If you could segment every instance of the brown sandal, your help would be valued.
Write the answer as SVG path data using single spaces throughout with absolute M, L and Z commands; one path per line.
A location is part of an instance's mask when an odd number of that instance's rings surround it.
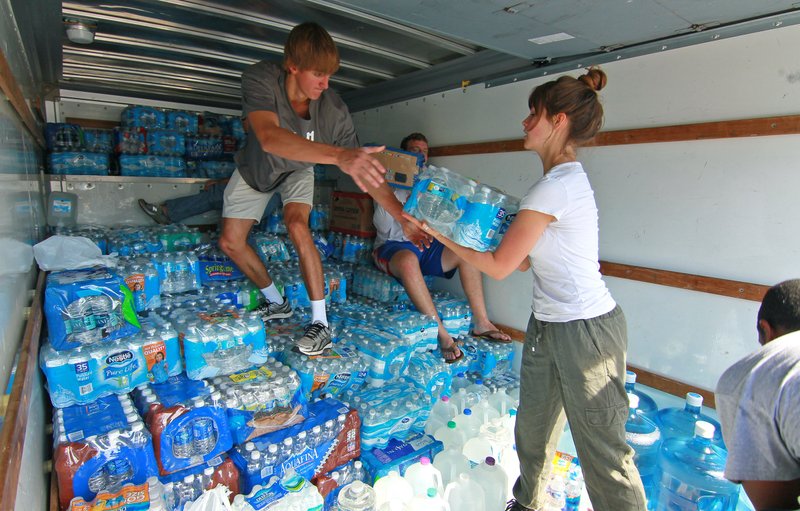
M 463 351 L 461 350 L 458 341 L 453 340 L 449 348 L 444 349 L 440 347 L 439 350 L 442 354 L 446 364 L 451 364 L 456 362 L 462 359 L 464 355 Z M 457 350 L 459 355 L 454 358 L 450 359 L 443 356 L 447 353 L 453 354 Z

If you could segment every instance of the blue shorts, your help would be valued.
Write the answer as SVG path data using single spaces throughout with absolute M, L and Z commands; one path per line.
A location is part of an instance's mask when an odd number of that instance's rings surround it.
M 437 240 L 433 240 L 431 246 L 424 250 L 418 249 L 414 244 L 409 241 L 393 241 L 389 240 L 373 251 L 373 256 L 376 266 L 384 272 L 396 278 L 399 278 L 392 274 L 389 268 L 389 262 L 396 253 L 402 250 L 409 250 L 417 256 L 422 274 L 450 279 L 455 273 L 455 268 L 447 272 L 443 271 L 441 262 L 444 245 Z

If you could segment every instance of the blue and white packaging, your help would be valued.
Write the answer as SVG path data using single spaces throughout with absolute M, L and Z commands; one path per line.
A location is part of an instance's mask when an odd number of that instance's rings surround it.
M 230 429 L 234 444 L 238 445 L 268 433 L 291 426 L 304 420 L 308 414 L 307 403 L 297 373 L 279 362 L 272 360 L 257 369 L 227 376 L 214 378 L 213 383 L 224 397 L 223 402 L 226 409 Z
M 463 214 L 458 221 L 453 233 L 453 241 L 463 246 L 482 252 L 490 250 L 492 246 L 492 241 L 503 222 L 506 212 L 503 206 L 506 196 L 484 185 L 480 185 L 477 190 L 470 198 Z
M 57 350 L 67 350 L 99 342 L 107 342 L 134 334 L 139 330 L 139 323 L 134 309 L 132 296 L 124 282 L 115 271 L 100 266 L 86 269 L 55 272 L 48 274 L 44 309 L 48 324 L 51 345 Z
M 410 436 L 412 432 L 421 432 L 430 413 L 431 405 L 430 399 L 421 391 L 410 385 L 404 380 L 399 380 L 380 387 L 371 389 L 357 394 L 352 391 L 345 392 L 343 397 L 347 402 L 352 403 L 359 413 L 362 421 L 361 434 L 361 441 L 365 448 L 380 447 L 387 445 L 391 438 L 404 439 Z
M 367 326 L 348 328 L 337 338 L 337 342 L 356 347 L 362 359 L 366 362 L 368 374 L 367 380 L 370 385 L 378 387 L 389 381 L 396 379 L 405 372 L 413 346 L 404 339 L 395 335 Z
M 151 129 L 162 129 L 166 127 L 166 116 L 163 110 L 152 107 L 136 105 L 125 107 L 121 114 L 121 125 L 124 127 L 137 127 Z
M 146 136 L 147 150 L 149 155 L 168 156 L 183 156 L 185 149 L 185 137 L 182 133 L 175 130 L 157 129 L 148 129 Z
M 449 395 L 452 378 L 452 374 L 450 369 L 442 357 L 430 352 L 412 355 L 405 375 L 402 377 L 407 381 L 425 393 L 428 397 L 432 406 L 441 396 Z
M 443 443 L 428 435 L 418 434 L 403 440 L 392 438 L 385 447 L 376 447 L 363 452 L 361 458 L 369 478 L 369 482 L 373 482 L 379 478 L 387 475 L 392 471 L 397 471 L 403 476 L 407 468 L 417 462 L 423 457 L 433 458 L 443 450 Z
M 171 130 L 175 130 L 184 134 L 188 134 L 197 133 L 199 123 L 198 113 L 178 110 L 171 110 L 166 112 L 166 127 Z
M 141 259 L 128 261 L 127 264 L 121 264 L 118 269 L 127 286 L 132 292 L 134 307 L 137 312 L 141 312 L 148 309 L 154 309 L 161 306 L 161 290 L 159 274 L 156 265 L 151 261 L 142 257 Z
M 153 330 L 144 333 L 102 344 L 62 351 L 56 351 L 48 342 L 43 346 L 40 355 L 40 364 L 47 380 L 47 386 L 53 406 L 58 408 L 89 403 L 104 396 L 127 393 L 140 385 L 152 382 L 165 381 L 169 376 L 179 374 L 183 369 L 180 345 L 176 332 L 169 329 Z
M 54 174 L 77 175 L 99 175 L 103 176 L 109 174 L 109 158 L 108 154 L 102 153 L 76 152 L 53 152 L 48 157 L 50 173 Z
M 56 446 L 54 454 L 54 463 L 57 476 L 61 502 L 68 501 L 75 495 L 91 501 L 98 492 L 117 489 L 127 483 L 140 484 L 156 474 L 157 470 L 151 436 L 134 410 L 127 396 L 109 396 L 87 405 L 73 406 L 56 412 L 54 420 L 54 430 L 56 434 Z
M 292 471 L 285 474 L 282 478 L 272 477 L 262 485 L 256 485 L 248 495 L 239 495 L 234 500 L 233 511 L 266 511 L 272 509 L 289 509 L 307 511 L 322 511 L 324 502 L 319 492 L 308 480 Z
M 365 384 L 367 373 L 366 367 L 355 348 L 343 345 L 334 346 L 330 353 L 323 356 L 309 357 L 292 350 L 293 345 L 285 352 L 282 359 L 298 373 L 302 387 L 303 392 L 307 398 L 314 399 L 330 397 L 339 398 L 344 391 L 361 389 Z
M 155 399 L 148 399 L 144 389 L 136 389 L 136 400 L 140 402 L 151 403 L 145 418 L 153 437 L 155 454 L 160 473 L 164 475 L 209 462 L 229 449 L 233 444 L 223 403 L 221 393 L 206 385 L 196 383 L 181 375 L 171 378 L 164 383 L 150 385 L 149 389 Z

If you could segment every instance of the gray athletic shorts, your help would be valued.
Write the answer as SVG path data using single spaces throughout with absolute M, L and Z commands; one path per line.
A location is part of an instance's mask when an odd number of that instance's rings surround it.
M 254 189 L 247 184 L 236 169 L 229 181 L 224 193 L 223 218 L 250 219 L 259 222 L 269 201 L 275 193 L 280 193 L 283 204 L 293 202 L 307 204 L 313 207 L 314 178 L 313 167 L 291 172 L 281 184 L 270 192 L 261 192 Z

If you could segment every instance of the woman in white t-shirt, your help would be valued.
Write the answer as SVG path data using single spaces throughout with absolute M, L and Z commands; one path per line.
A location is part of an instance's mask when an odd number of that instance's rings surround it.
M 600 275 L 598 258 L 598 216 L 593 191 L 581 164 L 576 159 L 576 148 L 594 137 L 602 125 L 603 111 L 596 93 L 607 83 L 604 71 L 592 69 L 578 79 L 567 76 L 537 86 L 529 97 L 529 114 L 523 121 L 525 148 L 535 152 L 542 161 L 544 173 L 529 189 L 520 204 L 519 212 L 495 253 L 479 253 L 457 245 L 426 225 L 419 224 L 462 258 L 493 278 L 504 279 L 516 269 L 533 269 L 533 312 L 528 323 L 521 367 L 521 401 L 517 416 L 515 436 L 521 469 L 508 510 L 542 509 L 547 503 L 545 492 L 557 443 L 568 418 L 594 511 L 646 510 L 644 491 L 624 436 L 628 402 L 624 387 L 627 335 L 624 315 L 609 293 Z

